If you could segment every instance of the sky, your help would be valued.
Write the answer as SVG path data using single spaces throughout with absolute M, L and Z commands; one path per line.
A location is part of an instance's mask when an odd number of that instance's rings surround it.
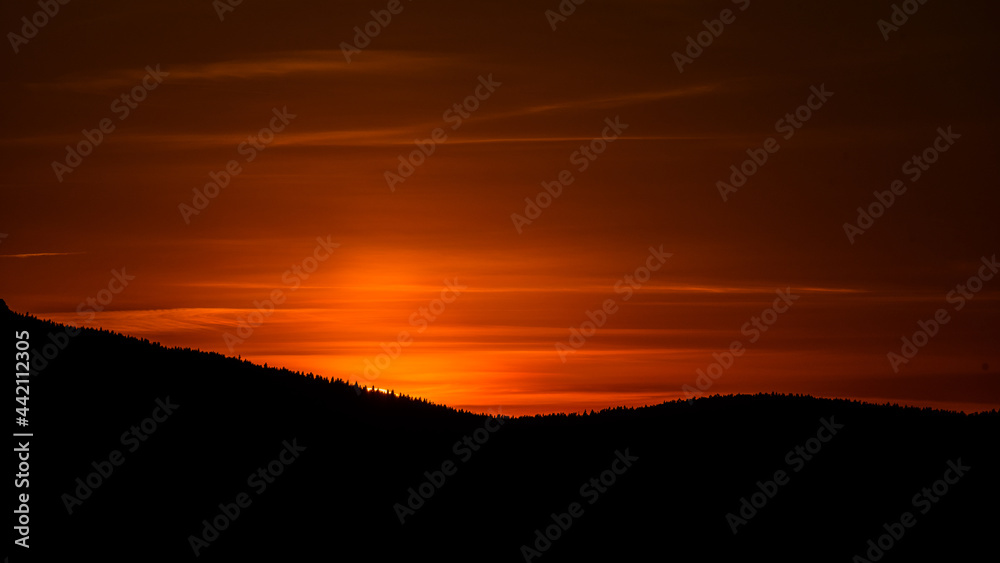
M 2 60 L 0 295 L 15 311 L 338 378 L 470 410 L 530 414 L 644 405 L 719 393 L 794 393 L 975 411 L 1000 407 L 1000 279 L 993 280 L 998 247 L 996 21 L 1000 7 L 986 2 L 893 2 L 663 1 L 297 1 L 69 2 L 45 13 L 38 2 L 13 0 L 0 7 L 7 44 Z

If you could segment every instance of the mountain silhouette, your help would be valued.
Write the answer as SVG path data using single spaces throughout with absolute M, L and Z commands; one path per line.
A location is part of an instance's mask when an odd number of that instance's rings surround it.
M 771 561 L 964 561 L 993 551 L 1000 495 L 999 413 L 962 414 L 916 408 L 772 394 L 725 396 L 587 413 L 512 418 L 468 413 L 412 398 L 359 389 L 352 384 L 189 349 L 172 348 L 99 329 L 76 330 L 5 309 L 0 308 L 8 351 L 27 330 L 32 364 L 26 427 L 15 425 L 15 449 L 30 450 L 29 486 L 14 491 L 29 494 L 30 548 L 10 547 L 10 561 L 64 557 L 113 561 L 542 561 L 718 561 L 748 558 Z

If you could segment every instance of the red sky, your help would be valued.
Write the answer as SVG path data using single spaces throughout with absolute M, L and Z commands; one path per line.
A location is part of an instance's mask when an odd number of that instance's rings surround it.
M 794 6 L 775 1 L 585 1 L 553 29 L 545 16 L 558 2 L 408 2 L 348 64 L 342 49 L 386 2 L 244 1 L 220 20 L 211 2 L 70 2 L 26 40 L 3 54 L 0 294 L 14 310 L 69 323 L 98 326 L 175 345 L 211 350 L 390 389 L 458 407 L 520 414 L 648 404 L 676 398 L 737 339 L 746 350 L 706 389 L 708 393 L 779 391 L 975 410 L 1000 407 L 999 280 L 986 280 L 960 310 L 945 297 L 998 251 L 996 20 L 995 4 L 928 2 L 885 39 L 877 21 L 891 20 L 892 2 L 852 2 Z M 896 373 L 887 357 L 941 308 L 950 320 Z M 851 242 L 843 227 L 899 179 L 907 188 L 870 227 Z M 405 181 L 390 188 L 384 176 L 439 127 L 447 137 Z M 778 145 L 758 171 L 724 200 L 717 185 L 771 137 Z M 286 299 L 231 352 L 223 337 L 276 289 Z M 617 311 L 564 362 L 556 348 L 609 298 Z M 512 219 L 565 169 L 573 180 L 521 233 Z M 104 121 L 115 128 L 60 182 L 53 165 Z M 740 328 L 771 306 L 777 289 L 800 296 L 754 343 Z M 673 56 L 727 8 L 731 22 L 679 72 Z M 196 216 L 179 210 L 232 160 L 241 170 Z M 614 284 L 646 263 L 652 247 L 672 255 L 626 301 Z M 91 319 L 76 311 L 123 270 L 134 279 Z M 915 181 L 905 163 L 934 145 L 939 128 L 957 135 Z M 20 33 L 39 5 L 19 0 L 0 7 L 5 32 Z M 370 383 L 362 372 L 403 330 L 413 339 Z M 616 120 L 628 126 L 591 161 L 573 155 Z M 337 245 L 308 277 L 285 273 L 314 253 L 318 237 Z M 467 287 L 424 326 L 419 313 L 440 297 L 447 279 Z M 249 163 L 245 140 L 272 123 L 281 129 Z M 796 130 L 778 122 L 808 101 L 814 106 Z M 450 108 L 477 93 L 481 96 L 460 121 Z M 145 99 L 131 107 L 114 101 L 134 90 Z M 832 92 L 821 102 L 811 88 Z

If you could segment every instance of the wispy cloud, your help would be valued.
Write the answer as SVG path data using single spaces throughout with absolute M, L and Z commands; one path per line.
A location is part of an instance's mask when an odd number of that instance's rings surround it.
M 46 253 L 32 253 L 14 254 L 0 255 L 0 258 L 30 258 L 35 257 L 58 256 L 78 255 L 86 253 L 84 252 L 48 252 Z
M 600 96 L 561 101 L 557 103 L 530 105 L 520 109 L 501 114 L 494 114 L 489 118 L 496 119 L 547 112 L 586 109 L 607 109 L 639 103 L 652 102 L 667 99 L 688 97 L 711 93 L 717 89 L 717 85 L 702 84 L 690 87 Z
M 165 73 L 169 73 L 168 80 L 173 84 L 238 80 L 256 80 L 281 78 L 298 74 L 346 73 L 359 74 L 384 74 L 408 72 L 425 72 L 430 69 L 457 65 L 462 62 L 461 56 L 397 51 L 372 51 L 366 54 L 365 60 L 347 64 L 340 50 L 311 50 L 269 53 L 250 59 L 236 59 L 197 64 L 160 64 L 159 69 Z M 145 73 L 145 68 L 112 69 L 100 76 L 87 77 L 76 74 L 65 76 L 49 82 L 25 84 L 27 88 L 68 90 L 82 92 L 110 91 L 135 86 Z

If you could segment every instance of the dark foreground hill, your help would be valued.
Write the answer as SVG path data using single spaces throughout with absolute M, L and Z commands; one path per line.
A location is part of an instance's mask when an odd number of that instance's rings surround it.
M 972 561 L 994 552 L 1000 502 L 999 416 L 961 414 L 802 397 L 768 395 L 721 397 L 635 409 L 614 409 L 595 414 L 508 419 L 479 416 L 404 398 L 358 391 L 352 386 L 196 351 L 175 349 L 92 329 L 70 337 L 62 326 L 0 310 L 4 319 L 3 345 L 13 357 L 15 332 L 28 331 L 33 362 L 27 427 L 14 426 L 13 432 L 33 432 L 30 438 L 13 438 L 12 472 L 27 455 L 26 478 L 10 475 L 12 511 L 22 504 L 14 495 L 28 493 L 29 550 L 10 543 L 10 560 L 189 561 L 671 561 Z

